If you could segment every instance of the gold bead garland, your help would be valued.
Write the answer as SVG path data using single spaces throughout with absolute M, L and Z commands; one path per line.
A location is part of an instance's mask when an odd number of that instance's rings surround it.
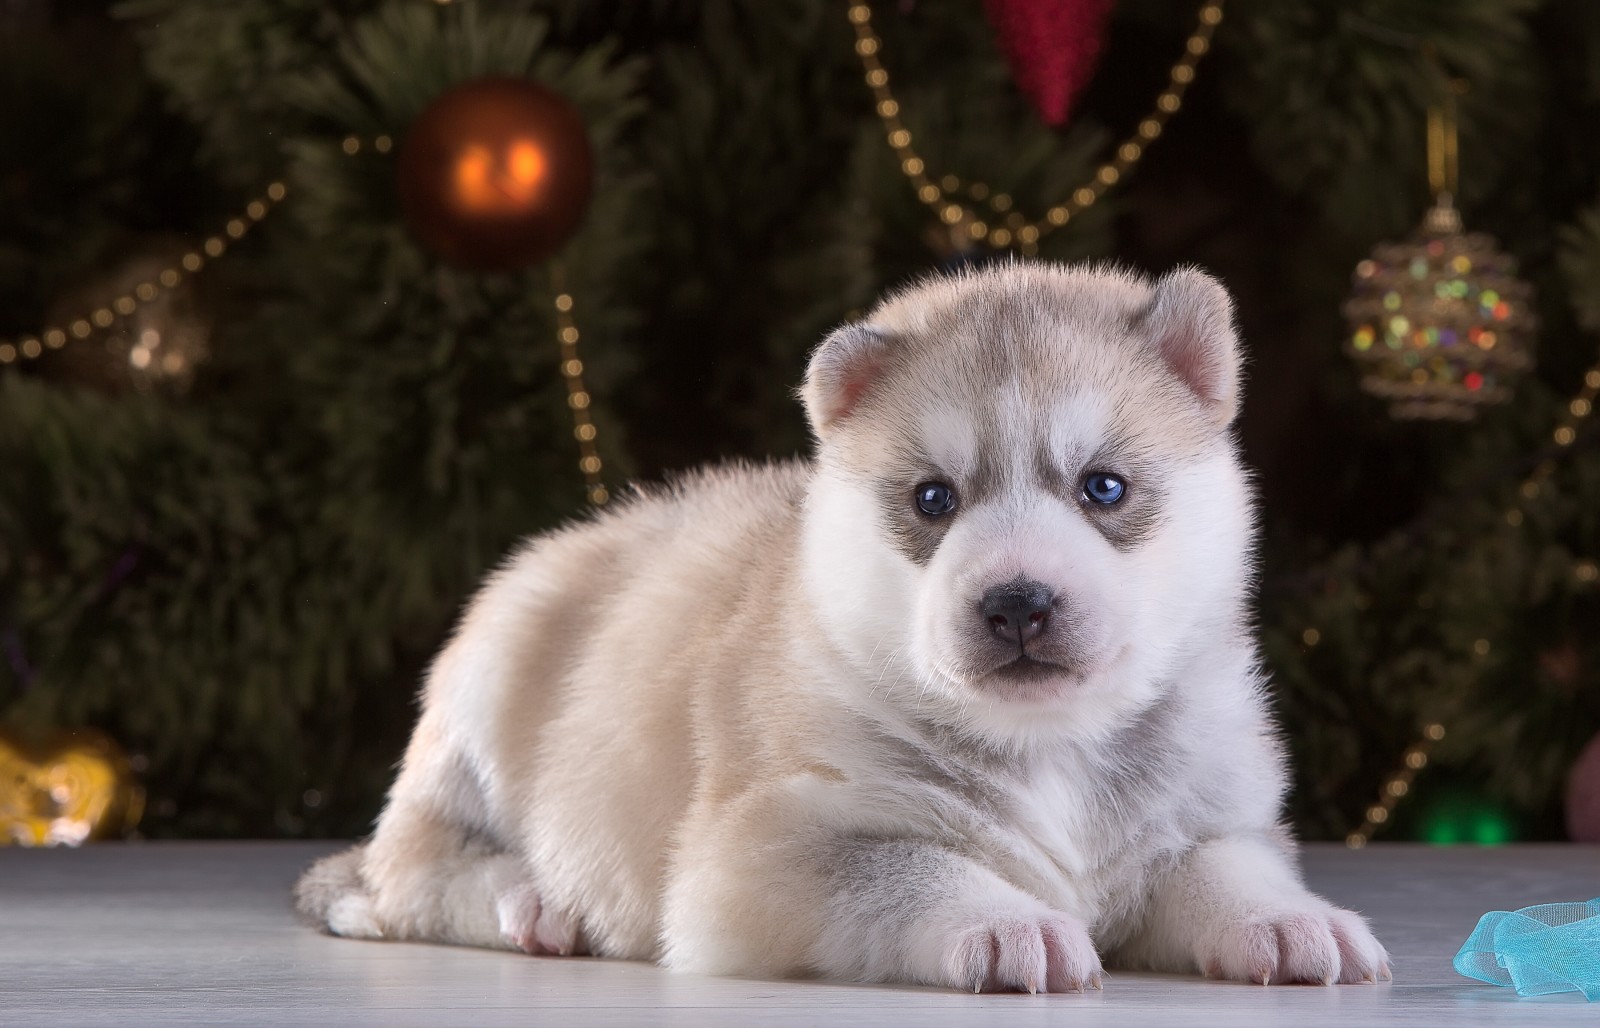
M 352 135 L 345 137 L 341 144 L 342 151 L 349 156 L 358 155 L 367 144 L 360 137 Z M 390 152 L 393 146 L 393 139 L 387 135 L 379 135 L 372 140 L 370 145 L 377 153 L 386 154 Z
M 1442 722 L 1434 721 L 1425 726 L 1422 737 L 1405 752 L 1401 767 L 1387 778 L 1375 803 L 1366 810 L 1363 824 L 1345 837 L 1348 848 L 1361 848 L 1387 819 L 1400 798 L 1406 795 L 1414 776 L 1427 764 L 1427 753 L 1433 744 L 1444 737 L 1445 730 Z M 1595 397 L 1600 393 L 1600 361 L 1584 373 L 1580 390 L 1565 406 L 1552 434 L 1554 442 L 1561 447 L 1568 447 L 1576 440 L 1576 424 L 1593 413 Z M 1519 486 L 1515 499 L 1503 516 L 1508 527 L 1516 528 L 1526 523 L 1525 505 L 1539 496 L 1544 483 L 1555 470 L 1553 462 L 1543 460 Z M 1582 588 L 1600 583 L 1600 563 L 1586 558 L 1573 562 L 1571 570 L 1573 580 Z M 1492 646 L 1485 637 L 1473 643 L 1473 654 L 1480 659 L 1487 656 Z M 1301 635 L 1308 646 L 1315 646 L 1321 635 L 1315 627 L 1307 627 Z
M 1408 793 L 1411 782 L 1428 761 L 1428 753 L 1434 743 L 1444 738 L 1445 728 L 1441 721 L 1432 721 L 1424 728 L 1422 736 L 1405 751 L 1400 767 L 1387 777 L 1375 803 L 1366 809 L 1362 824 L 1345 838 L 1346 845 L 1353 849 L 1362 848 L 1388 818 L 1398 801 Z M 1580 559 L 1572 564 L 1572 577 L 1580 587 L 1591 586 L 1600 581 L 1600 564 L 1592 559 Z M 1480 638 L 1473 643 L 1473 655 L 1480 659 L 1488 655 L 1492 647 L 1487 639 Z M 1520 516 L 1515 521 L 1508 517 L 1507 522 L 1515 526 L 1522 523 Z M 1524 483 L 1524 495 L 1530 498 L 1538 492 L 1527 493 L 1528 483 Z M 1315 634 L 1316 629 L 1307 629 L 1307 633 Z
M 36 335 L 13 341 L 0 338 L 0 365 L 37 358 L 48 349 L 60 349 L 70 339 L 84 339 L 98 330 L 103 330 L 180 284 L 184 275 L 199 273 L 208 259 L 216 259 L 226 252 L 230 240 L 237 240 L 287 195 L 287 186 L 277 180 L 268 186 L 263 195 L 249 202 L 240 216 L 228 220 L 223 232 L 204 240 L 200 247 L 183 255 L 178 265 L 162 270 L 154 281 L 138 284 L 130 294 L 118 297 L 81 317 L 67 322 L 65 328 L 51 326 Z M 595 506 L 604 506 L 610 497 L 601 477 L 602 463 L 595 442 L 598 433 L 590 414 L 591 397 L 582 378 L 583 366 L 576 347 L 581 335 L 573 315 L 574 300 L 566 289 L 564 269 L 559 264 L 552 266 L 552 283 L 556 292 L 554 307 L 563 376 L 580 456 L 579 468 L 584 476 L 586 499 Z M 352 134 L 341 141 L 340 148 L 345 155 L 355 157 L 368 148 L 384 155 L 393 149 L 393 138 L 381 134 L 369 142 Z
M 1584 372 L 1579 390 L 1563 407 L 1551 435 L 1553 442 L 1564 451 L 1576 440 L 1579 423 L 1591 415 L 1596 397 L 1600 392 L 1600 361 Z M 1506 522 L 1514 528 L 1525 521 L 1525 505 L 1539 495 L 1543 483 L 1556 470 L 1552 461 L 1541 461 L 1519 487 L 1515 499 L 1504 515 Z
M 1427 765 L 1430 751 L 1434 745 L 1445 737 L 1446 729 L 1441 722 L 1431 722 L 1424 727 L 1421 738 L 1405 751 L 1401 767 L 1388 778 L 1379 794 L 1377 802 L 1367 808 L 1363 824 L 1345 838 L 1346 846 L 1352 849 L 1359 849 L 1365 846 L 1379 826 L 1385 823 L 1399 800 L 1407 794 L 1416 775 Z
M 602 462 L 595 443 L 597 432 L 590 414 L 591 397 L 584 384 L 582 362 L 578 355 L 577 344 L 581 336 L 572 314 L 574 304 L 572 295 L 567 291 L 564 268 L 558 263 L 552 266 L 551 279 L 555 294 L 554 304 L 558 340 L 561 352 L 561 370 L 567 387 L 568 405 L 573 417 L 574 434 L 580 454 L 579 468 L 585 478 L 587 501 L 597 507 L 605 505 L 610 498 L 601 476 Z
M 152 301 L 161 291 L 175 289 L 186 272 L 191 275 L 201 270 L 208 258 L 216 259 L 226 251 L 230 241 L 242 238 L 251 225 L 262 220 L 270 210 L 286 196 L 287 186 L 280 180 L 268 185 L 263 195 L 249 202 L 241 214 L 228 220 L 222 233 L 207 238 L 199 247 L 184 254 L 178 265 L 163 270 L 156 281 L 140 283 L 131 294 L 118 297 L 82 317 L 66 322 L 68 328 L 50 327 L 35 335 L 14 340 L 0 339 L 0 365 L 39 357 L 47 349 L 58 349 L 71 339 L 85 339 L 95 331 L 109 328 L 117 318 L 132 314 L 139 307 Z M 381 134 L 369 142 L 351 134 L 341 141 L 341 151 L 353 157 L 369 147 L 382 155 L 393 149 L 393 137 Z
M 1141 160 L 1148 146 L 1160 137 L 1168 119 L 1179 110 L 1200 59 L 1209 51 L 1213 34 L 1223 18 L 1223 0 L 1209 0 L 1200 9 L 1197 26 L 1186 41 L 1183 55 L 1170 69 L 1169 84 L 1133 134 L 1116 147 L 1114 159 L 1101 163 L 1091 178 L 1038 219 L 1031 220 L 1013 209 L 1014 201 L 1008 194 L 994 192 L 987 184 L 947 174 L 934 178 L 912 144 L 913 136 L 900 117 L 902 106 L 890 89 L 888 72 L 879 58 L 883 42 L 872 27 L 872 8 L 866 0 L 851 0 L 847 13 L 856 35 L 855 50 L 864 68 L 866 85 L 874 92 L 876 112 L 884 126 L 887 142 L 898 158 L 900 169 L 914 187 L 917 197 L 953 229 L 963 225 L 972 241 L 985 241 L 998 249 L 1015 243 L 1026 256 L 1036 253 L 1038 240 L 1091 206 Z M 974 201 L 986 203 L 995 225 L 964 202 L 959 193 Z
M 199 272 L 208 260 L 221 257 L 231 244 L 244 236 L 251 226 L 262 220 L 271 209 L 285 197 L 288 188 L 282 181 L 275 181 L 268 185 L 263 195 L 249 202 L 241 213 L 226 222 L 223 231 L 204 240 L 200 246 L 185 253 L 177 263 L 160 271 L 154 279 L 140 283 L 130 292 L 112 299 L 79 317 L 48 327 L 36 334 L 13 340 L 0 339 L 0 365 L 39 358 L 46 350 L 60 349 L 70 340 L 81 340 L 110 327 L 120 318 L 128 316 L 160 295 L 177 287 L 185 276 Z

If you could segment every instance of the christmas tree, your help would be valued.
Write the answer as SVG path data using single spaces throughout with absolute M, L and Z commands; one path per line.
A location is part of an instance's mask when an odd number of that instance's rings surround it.
M 907 277 L 1018 252 L 1055 260 L 1110 258 L 1153 271 L 1196 262 L 1233 289 L 1253 361 L 1240 438 L 1258 474 L 1264 532 L 1260 624 L 1297 776 L 1290 814 L 1307 837 L 1560 838 L 1568 769 L 1600 727 L 1600 448 L 1587 411 L 1600 381 L 1600 10 L 1587 0 L 1284 0 L 1270 4 L 1099 3 L 518 0 L 266 0 L 250 4 L 20 0 L 0 30 L 0 685 L 0 724 L 18 744 L 82 727 L 100 728 L 133 754 L 150 799 L 140 830 L 151 835 L 357 835 L 369 825 L 410 726 L 417 680 L 473 585 L 520 536 L 556 525 L 624 483 L 715 459 L 793 455 L 807 444 L 792 390 L 814 341 Z M 1449 111 L 1459 168 L 1447 191 L 1467 228 L 1493 235 L 1532 289 L 1534 367 L 1500 369 L 1510 397 L 1463 420 L 1399 419 L 1367 392 L 1342 308 L 1362 260 L 1418 228 L 1437 188 L 1441 111 Z M 408 205 L 403 157 L 419 117 L 456 86 L 519 79 L 563 98 L 580 116 L 595 174 L 577 233 L 519 263 L 440 252 Z M 1401 389 L 1415 372 L 1470 386 L 1454 362 L 1399 368 Z M 1461 286 L 1496 316 L 1483 280 Z

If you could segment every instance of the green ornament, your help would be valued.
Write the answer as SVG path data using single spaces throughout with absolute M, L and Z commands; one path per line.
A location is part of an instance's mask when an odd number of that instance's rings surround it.
M 1427 806 L 1421 816 L 1418 832 L 1422 840 L 1435 845 L 1473 844 L 1480 845 L 1502 845 L 1516 840 L 1516 824 L 1514 816 L 1502 806 L 1484 798 L 1464 793 L 1452 793 L 1443 796 Z

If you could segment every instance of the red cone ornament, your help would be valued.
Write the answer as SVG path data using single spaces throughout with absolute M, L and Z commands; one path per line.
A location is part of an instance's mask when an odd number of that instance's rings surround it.
M 1114 0 L 985 0 L 986 13 L 998 36 L 1019 90 L 1028 98 L 1046 125 L 1059 126 L 1067 121 L 1078 98 L 1094 74 L 1105 37 L 1105 28 Z

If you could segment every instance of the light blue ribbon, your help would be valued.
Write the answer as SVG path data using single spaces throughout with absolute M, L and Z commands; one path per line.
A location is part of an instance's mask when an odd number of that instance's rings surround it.
M 1515 912 L 1495 911 L 1485 914 L 1453 960 L 1459 974 L 1497 985 L 1512 985 L 1523 996 L 1579 991 L 1590 1001 L 1600 1000 L 1600 897 L 1585 903 L 1554 903 L 1526 907 Z

